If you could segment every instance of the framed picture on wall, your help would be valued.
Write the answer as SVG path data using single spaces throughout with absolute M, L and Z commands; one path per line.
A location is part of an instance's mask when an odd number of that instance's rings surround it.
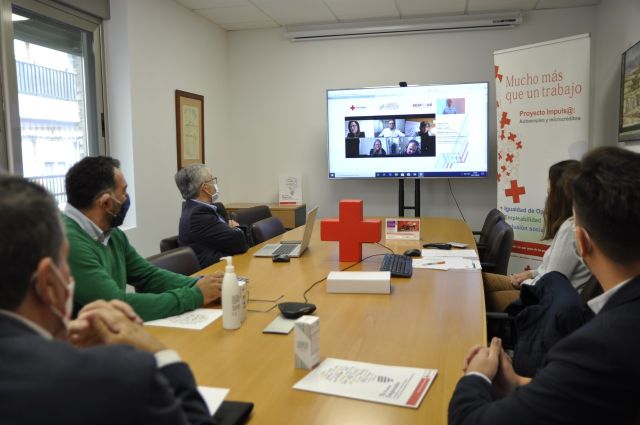
M 204 96 L 178 90 L 176 90 L 175 95 L 176 117 L 177 145 L 177 166 L 179 170 L 185 166 L 196 163 L 204 164 Z
M 622 68 L 620 97 L 619 118 L 619 142 L 640 140 L 640 40 L 622 54 Z

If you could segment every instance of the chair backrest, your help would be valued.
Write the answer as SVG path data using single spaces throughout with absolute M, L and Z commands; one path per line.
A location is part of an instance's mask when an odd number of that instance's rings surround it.
M 264 205 L 254 206 L 256 207 L 245 208 L 239 209 L 231 213 L 231 217 L 230 218 L 242 225 L 250 226 L 254 223 L 258 221 L 272 216 L 271 211 L 268 206 Z
M 504 220 L 505 218 L 504 214 L 496 208 L 490 210 L 486 217 L 482 228 L 479 234 L 478 244 L 486 244 L 490 234 L 494 227 L 500 220 Z
M 191 247 L 184 246 L 160 253 L 147 258 L 150 263 L 158 267 L 177 273 L 189 276 L 195 273 L 201 269 L 197 257 Z
M 275 217 L 269 217 L 253 223 L 252 228 L 253 237 L 255 244 L 261 243 L 285 232 L 286 230 L 282 222 L 279 218 Z
M 512 227 L 505 220 L 501 219 L 494 226 L 488 237 L 487 244 L 487 248 L 482 262 L 493 264 L 487 271 L 483 266 L 483 270 L 493 273 L 506 275 L 512 248 L 514 235 Z
M 160 251 L 161 253 L 169 250 L 174 249 L 179 247 L 178 242 L 178 235 L 177 235 L 165 238 L 160 241 Z

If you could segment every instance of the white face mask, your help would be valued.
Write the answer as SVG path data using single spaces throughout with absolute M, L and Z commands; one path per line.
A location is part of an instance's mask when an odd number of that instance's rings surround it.
M 56 317 L 58 317 L 62 323 L 65 330 L 65 336 L 68 332 L 69 326 L 73 310 L 73 303 L 75 287 L 75 281 L 71 276 L 69 279 L 69 283 L 65 284 L 63 278 L 60 273 L 59 269 L 56 267 L 54 270 L 58 281 L 63 287 L 67 293 L 65 301 L 64 311 L 60 311 L 54 306 L 49 306 L 50 309 Z
M 212 200 L 212 203 L 216 203 L 220 196 L 220 193 L 219 188 L 217 183 L 214 183 L 214 187 L 216 192 L 211 196 Z

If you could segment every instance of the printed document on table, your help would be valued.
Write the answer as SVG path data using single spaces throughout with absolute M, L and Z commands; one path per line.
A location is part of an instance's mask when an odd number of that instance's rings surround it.
M 472 249 L 454 249 L 450 250 L 430 249 L 422 249 L 421 255 L 423 259 L 435 257 L 439 258 L 446 257 L 467 258 L 474 259 L 478 259 L 478 255 L 476 251 Z
M 200 394 L 204 400 L 212 416 L 216 412 L 226 397 L 230 389 L 212 387 L 198 386 L 198 390 Z
M 431 257 L 429 258 L 413 259 L 412 264 L 413 268 L 423 268 L 439 270 L 447 270 L 451 269 L 462 270 L 476 270 L 481 271 L 481 266 L 479 260 L 467 258 L 449 257 Z
M 217 319 L 222 316 L 222 309 L 204 309 L 200 308 L 195 310 L 178 315 L 166 318 L 145 322 L 145 325 L 154 326 L 199 330 L 203 329 Z
M 327 358 L 303 379 L 296 383 L 293 387 L 295 389 L 381 403 L 413 408 L 418 408 L 421 402 L 437 374 L 437 370 L 407 367 L 381 365 L 377 364 L 344 360 L 332 358 Z

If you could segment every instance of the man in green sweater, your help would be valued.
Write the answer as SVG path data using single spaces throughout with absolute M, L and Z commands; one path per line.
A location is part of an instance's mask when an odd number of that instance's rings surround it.
M 76 281 L 76 289 L 74 299 L 76 306 L 82 306 L 98 299 L 118 299 L 128 302 L 144 320 L 152 320 L 179 314 L 212 302 L 220 297 L 221 275 L 206 276 L 198 280 L 157 268 L 142 258 L 130 244 L 125 234 L 119 228 L 131 203 L 126 191 L 127 185 L 118 160 L 106 156 L 86 157 L 77 163 L 68 171 L 65 181 L 68 202 L 64 212 L 68 238 L 70 245 L 69 264 Z M 135 287 L 137 293 L 125 293 L 127 283 Z

